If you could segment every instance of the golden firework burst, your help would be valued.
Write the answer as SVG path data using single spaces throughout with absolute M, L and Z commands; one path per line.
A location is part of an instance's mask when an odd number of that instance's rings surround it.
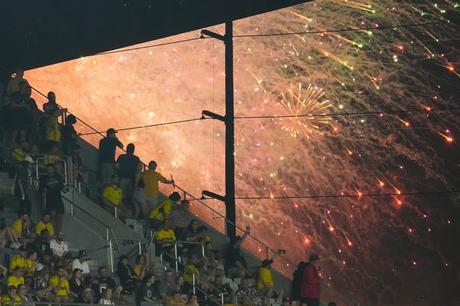
M 305 87 L 300 83 L 296 86 L 291 84 L 290 88 L 285 92 L 281 94 L 281 98 L 279 104 L 284 111 L 283 115 L 290 116 L 295 116 L 291 118 L 281 118 L 281 128 L 293 137 L 304 135 L 308 138 L 313 134 L 317 133 L 322 134 L 321 128 L 329 125 L 332 118 L 328 114 L 328 109 L 333 106 L 330 101 L 324 98 L 325 92 L 322 88 L 309 84 Z

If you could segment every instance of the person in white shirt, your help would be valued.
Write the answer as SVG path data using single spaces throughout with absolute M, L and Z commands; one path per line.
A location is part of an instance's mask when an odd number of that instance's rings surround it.
M 90 274 L 90 271 L 88 263 L 88 259 L 86 250 L 80 250 L 78 254 L 78 257 L 73 260 L 72 263 L 72 270 L 79 269 L 82 271 L 83 276 L 86 276 Z
M 63 241 L 64 236 L 63 232 L 58 232 L 55 239 L 52 239 L 50 242 L 50 247 L 54 255 L 59 257 L 63 257 L 68 251 L 68 247 L 67 243 Z

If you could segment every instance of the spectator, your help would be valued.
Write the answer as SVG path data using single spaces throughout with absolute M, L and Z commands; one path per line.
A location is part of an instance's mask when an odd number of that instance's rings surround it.
M 50 239 L 49 235 L 49 231 L 45 228 L 40 232 L 40 236 L 39 236 L 33 241 L 33 245 L 34 249 L 38 254 L 40 259 L 44 259 L 45 253 L 49 253 L 48 252 L 52 254 L 50 247 L 50 243 L 49 239 Z
M 28 287 L 24 284 L 20 284 L 17 291 L 19 297 L 20 297 L 22 305 L 30 305 L 33 301 L 32 297 L 29 293 Z
M 14 232 L 21 242 L 27 242 L 28 238 L 30 237 L 31 231 L 31 224 L 29 216 L 26 212 L 22 211 L 18 214 L 18 218 L 12 223 L 11 227 Z
M 49 115 L 46 120 L 46 134 L 47 146 L 49 149 L 53 145 L 59 145 L 62 136 L 61 131 L 58 120 L 62 113 L 60 109 L 57 109 L 52 112 Z
M 4 249 L 9 242 L 11 246 L 17 248 L 20 246 L 20 242 L 15 232 L 11 228 L 6 226 L 6 222 L 4 218 L 0 218 L 0 250 Z
M 176 237 L 174 232 L 169 225 L 167 221 L 158 231 L 156 231 L 154 236 L 155 244 L 156 248 L 155 249 L 157 256 L 161 254 L 165 255 L 169 255 L 169 257 L 171 257 L 171 251 L 173 248 L 176 241 Z M 171 258 L 166 258 L 166 260 L 170 260 Z
M 70 288 L 70 294 L 73 298 L 75 300 L 81 299 L 81 296 L 83 291 L 85 287 L 82 276 L 82 270 L 77 268 L 73 270 L 72 277 L 69 282 Z
M 133 276 L 133 270 L 131 266 L 129 265 L 128 261 L 128 257 L 124 255 L 122 255 L 119 259 L 117 266 L 117 275 L 120 279 L 120 283 L 124 290 L 128 292 L 132 292 L 134 288 L 136 283 L 136 279 Z
M 132 198 L 134 190 L 134 187 L 137 183 L 139 179 L 139 175 L 142 165 L 139 158 L 134 154 L 135 148 L 133 143 L 128 144 L 126 149 L 126 153 L 119 156 L 116 162 L 116 166 L 120 180 L 120 186 L 122 190 L 123 199 L 123 203 L 128 207 L 132 207 Z
M 195 278 L 195 283 L 198 283 L 200 280 L 200 272 L 198 268 L 199 261 L 196 255 L 189 255 L 188 261 L 186 265 L 184 266 L 183 271 L 183 279 L 186 286 L 190 289 L 192 288 L 194 280 Z
M 35 249 L 31 248 L 27 250 L 27 254 L 26 257 L 24 261 L 24 275 L 27 277 L 32 278 L 35 272 L 37 264 L 37 253 Z
M 61 231 L 56 233 L 56 237 L 50 241 L 50 247 L 54 255 L 60 258 L 62 258 L 68 251 L 68 247 L 67 243 L 63 241 L 64 235 L 65 234 Z
M 44 166 L 55 166 L 57 162 L 62 160 L 62 157 L 59 151 L 59 147 L 58 144 L 55 143 L 51 145 L 48 151 L 44 156 L 44 160 L 43 162 Z
M 300 298 L 300 292 L 302 281 L 304 271 L 306 264 L 306 262 L 300 262 L 297 267 L 295 271 L 293 273 L 293 280 L 291 284 L 292 288 L 291 290 L 291 294 L 294 299 L 299 300 Z
M 141 255 L 137 255 L 137 256 L 135 260 L 135 264 L 133 270 L 133 275 L 136 279 L 141 280 L 145 277 L 146 273 L 146 260 L 145 255 Z
M 134 211 L 134 218 L 137 219 L 143 218 L 147 220 L 148 218 L 149 213 L 150 209 L 146 200 L 144 189 L 145 185 L 143 181 L 139 180 L 136 185 L 136 189 L 135 189 L 133 197 Z
M 151 303 L 158 302 L 159 293 L 158 282 L 155 281 L 155 275 L 151 273 L 150 273 L 145 276 L 139 289 L 136 295 L 136 306 L 140 306 L 142 302 L 146 302 Z
M 85 288 L 82 293 L 81 296 L 81 297 L 78 301 L 79 303 L 86 304 L 94 304 L 94 295 L 93 291 L 89 288 Z
M 34 292 L 33 301 L 35 302 L 35 306 L 46 306 L 50 305 L 46 302 L 48 302 L 47 295 L 48 294 L 46 290 L 42 288 L 35 288 Z
M 75 116 L 71 114 L 69 114 L 66 118 L 64 126 L 62 126 L 61 130 L 62 138 L 63 150 L 64 154 L 69 155 L 70 155 L 73 145 L 76 144 L 77 134 L 76 129 L 75 131 L 74 125 L 77 121 Z
M 8 287 L 12 286 L 16 288 L 18 288 L 20 284 L 25 284 L 25 280 L 23 274 L 22 269 L 18 267 L 15 267 L 12 272 L 12 274 L 10 271 L 10 276 L 8 276 L 7 281 L 7 285 Z
M 185 302 L 180 293 L 181 292 L 175 292 L 173 296 L 166 305 L 169 306 L 186 306 Z
M 191 295 L 189 298 L 189 300 L 187 306 L 199 306 L 197 296 L 195 295 Z
M 21 89 L 23 86 L 27 86 L 29 85 L 28 81 L 24 78 L 24 70 L 22 69 L 17 69 L 14 74 L 8 82 L 6 91 L 8 96 L 13 96 L 19 94 Z
M 123 150 L 123 145 L 118 139 L 115 134 L 117 133 L 113 128 L 109 128 L 106 133 L 106 137 L 100 140 L 99 145 L 99 173 L 101 181 L 103 185 L 110 183 L 111 178 L 114 173 L 115 156 L 115 152 L 117 147 Z
M 174 184 L 174 180 L 168 180 L 164 177 L 158 172 L 156 171 L 157 167 L 157 163 L 154 161 L 149 161 L 148 169 L 141 174 L 141 178 L 145 185 L 144 191 L 148 205 L 151 207 L 155 207 L 159 200 L 159 182 L 167 184 Z
M 272 296 L 274 284 L 273 283 L 273 277 L 271 269 L 271 265 L 273 262 L 273 260 L 264 259 L 266 260 L 263 260 L 261 265 L 258 270 L 257 281 L 257 288 L 259 291 L 261 296 L 263 296 L 267 298 L 271 298 Z
M 321 280 L 320 276 L 318 272 L 320 268 L 317 264 L 319 260 L 319 256 L 315 254 L 312 254 L 309 259 L 309 261 L 305 267 L 303 275 L 302 286 L 301 284 L 300 294 L 302 299 L 302 303 L 306 304 L 309 306 L 319 306 L 320 292 L 320 284 Z
M 236 294 L 238 298 L 238 300 L 242 300 L 246 299 L 249 300 L 249 304 L 253 305 L 257 305 L 261 303 L 261 299 L 258 297 L 257 290 L 255 287 L 251 286 L 249 281 L 248 278 L 244 277 L 245 278 L 242 278 L 237 290 Z
M 63 216 L 65 211 L 61 193 L 64 188 L 64 179 L 58 174 L 53 166 L 49 166 L 48 169 L 48 177 L 47 177 L 44 191 L 46 211 L 54 215 L 55 217 L 55 223 L 57 231 L 61 231 L 63 227 Z M 50 236 L 54 236 L 54 228 L 52 232 L 50 230 Z
M 112 295 L 116 298 L 118 298 L 121 291 L 121 286 L 119 289 L 115 281 L 112 277 L 109 276 L 107 269 L 105 266 L 101 266 L 98 270 L 98 274 L 99 274 L 97 278 L 95 278 L 92 288 L 95 294 L 95 299 L 98 300 L 102 298 L 103 298 L 103 294 L 105 290 L 109 289 L 112 290 Z
M 42 231 L 42 230 L 46 229 L 47 230 L 49 235 L 52 236 L 54 236 L 55 232 L 54 227 L 50 222 L 50 215 L 49 213 L 45 213 L 40 220 L 36 225 L 34 230 L 36 235 L 40 235 Z
M 177 290 L 178 289 L 178 285 L 176 284 L 176 280 L 175 275 L 173 272 L 169 270 L 165 272 L 164 277 L 162 282 L 160 282 L 158 289 L 160 296 L 163 301 L 166 301 L 168 297 L 173 295 Z
M 72 270 L 79 269 L 82 271 L 83 276 L 86 276 L 90 274 L 90 269 L 88 263 L 88 259 L 86 250 L 79 250 L 77 258 L 75 258 L 72 262 Z
M 25 265 L 26 255 L 27 257 L 27 251 L 25 247 L 23 246 L 18 249 L 18 253 L 12 256 L 11 261 L 10 259 L 9 266 L 10 270 L 14 270 L 15 268 L 24 269 Z
M 220 301 L 221 295 L 222 293 L 224 297 L 224 303 L 227 305 L 231 304 L 234 299 L 234 293 L 230 286 L 224 282 L 224 276 L 220 275 L 215 277 L 214 284 L 213 282 L 215 289 L 220 293 L 216 296 Z
M 106 288 L 103 292 L 102 297 L 99 301 L 98 305 L 99 304 L 104 305 L 115 305 L 113 299 L 113 292 L 112 288 Z
M 242 237 L 238 236 L 232 239 L 231 240 L 230 245 L 227 250 L 224 257 L 224 263 L 225 269 L 227 274 L 243 276 L 246 272 L 247 266 L 246 261 L 244 257 L 241 252 L 240 247 L 244 241 L 246 237 L 250 234 L 250 228 L 247 226 Z
M 69 282 L 66 277 L 66 273 L 64 267 L 60 265 L 57 269 L 57 274 L 51 277 L 50 280 L 50 284 L 51 286 L 57 302 L 70 302 L 71 300 L 70 286 Z
M 199 223 L 196 219 L 192 219 L 190 223 L 188 225 L 186 229 L 182 231 L 181 240 L 184 241 L 188 241 L 192 242 L 197 240 L 199 235 L 198 228 L 199 230 Z
M 122 204 L 123 192 L 121 188 L 119 186 L 120 181 L 118 175 L 114 174 L 112 177 L 111 184 L 108 185 L 103 189 L 102 198 L 103 203 L 107 209 L 109 209 L 111 213 L 113 208 L 114 210 L 115 208 L 121 212 L 124 217 L 126 214 L 122 208 Z
M 54 92 L 50 91 L 47 95 L 48 100 L 47 102 L 43 104 L 43 110 L 45 114 L 46 115 L 50 115 L 54 113 L 58 110 L 59 110 L 59 106 L 57 104 L 56 100 L 56 96 Z
M 158 229 L 159 225 L 165 222 L 165 221 L 168 217 L 175 203 L 181 199 L 181 198 L 178 192 L 174 192 L 169 195 L 170 196 L 150 211 L 149 216 L 150 221 L 151 219 L 153 231 L 154 230 Z
M 21 305 L 21 299 L 17 293 L 17 288 L 13 286 L 9 286 L 7 290 L 7 294 L 2 296 L 0 300 L 0 305 L 7 306 Z
M 171 226 L 174 230 L 177 236 L 182 237 L 182 233 L 189 224 L 190 224 L 191 220 L 191 215 L 188 210 L 190 205 L 189 201 L 185 200 L 182 200 L 179 205 L 176 203 L 173 207 L 171 212 L 168 217 L 168 221 L 169 221 Z

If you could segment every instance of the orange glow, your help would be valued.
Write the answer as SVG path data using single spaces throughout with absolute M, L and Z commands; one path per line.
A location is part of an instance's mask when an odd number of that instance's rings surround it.
M 438 134 L 444 138 L 446 142 L 451 143 L 454 141 L 454 138 L 445 134 L 441 132 L 437 132 Z

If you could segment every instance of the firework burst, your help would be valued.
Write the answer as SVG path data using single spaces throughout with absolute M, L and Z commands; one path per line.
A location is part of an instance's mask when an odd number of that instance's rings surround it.
M 309 84 L 305 89 L 300 82 L 297 86 L 291 85 L 289 89 L 284 93 L 281 93 L 281 98 L 278 105 L 281 106 L 287 116 L 296 116 L 293 118 L 285 118 L 281 119 L 282 129 L 288 133 L 293 137 L 299 137 L 300 135 L 304 135 L 308 138 L 313 134 L 322 134 L 321 129 L 323 127 L 329 125 L 332 118 L 326 114 L 327 112 L 332 106 L 329 100 L 323 98 L 326 92 L 321 88 Z

